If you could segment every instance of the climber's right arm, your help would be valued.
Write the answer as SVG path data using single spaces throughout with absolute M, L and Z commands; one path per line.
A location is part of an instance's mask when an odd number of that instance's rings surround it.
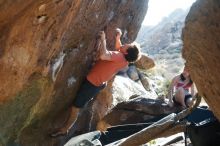
M 101 31 L 100 34 L 101 38 L 101 42 L 100 55 L 100 59 L 102 60 L 106 60 L 110 61 L 111 59 L 111 53 L 107 50 L 106 46 L 106 42 L 105 35 L 104 31 Z

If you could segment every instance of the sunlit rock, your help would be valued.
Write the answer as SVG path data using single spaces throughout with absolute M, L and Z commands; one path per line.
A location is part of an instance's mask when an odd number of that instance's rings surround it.
M 183 56 L 186 61 L 186 66 L 188 67 L 190 74 L 198 89 L 199 94 L 201 94 L 212 110 L 217 118 L 220 120 L 220 106 L 219 108 L 220 100 L 220 78 L 219 74 L 220 64 L 220 8 L 220 1 L 216 0 L 199 0 L 194 3 L 186 19 L 186 24 L 183 33 L 184 48 L 183 49 Z
M 112 50 L 114 49 L 115 32 L 113 31 L 116 27 L 120 28 L 126 36 L 122 39 L 123 43 L 129 43 L 134 41 L 146 13 L 147 9 L 148 0 L 130 1 L 119 1 L 87 0 L 83 1 L 79 0 L 68 1 L 62 0 L 41 1 L 31 0 L 26 1 L 22 0 L 17 1 L 11 0 L 0 0 L 0 82 L 0 126 L 0 145 L 20 145 L 24 146 L 35 145 L 44 145 L 49 146 L 55 145 L 58 139 L 53 139 L 49 137 L 50 133 L 63 126 L 68 116 L 69 109 L 79 87 L 91 66 L 94 59 L 92 55 L 95 50 L 94 46 L 97 33 L 101 30 L 106 31 L 107 41 L 107 47 Z

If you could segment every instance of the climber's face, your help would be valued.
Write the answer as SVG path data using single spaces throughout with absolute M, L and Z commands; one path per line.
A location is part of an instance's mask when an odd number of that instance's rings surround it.
M 185 68 L 184 67 L 183 73 L 182 73 L 184 77 L 188 77 L 190 75 L 187 69 Z
M 130 44 L 125 44 L 122 46 L 122 50 L 125 55 L 127 53 L 127 49 L 130 47 L 132 47 L 132 45 Z

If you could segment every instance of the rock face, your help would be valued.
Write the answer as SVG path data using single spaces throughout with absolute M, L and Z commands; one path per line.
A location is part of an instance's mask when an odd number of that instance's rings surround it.
M 105 131 L 108 127 L 117 125 L 130 124 L 139 123 L 143 123 L 149 120 L 160 117 L 161 116 L 182 110 L 183 109 L 179 106 L 169 107 L 169 105 L 163 101 L 161 100 L 157 100 L 149 98 L 146 98 L 142 96 L 139 96 L 135 98 L 126 102 L 124 102 L 120 103 L 116 106 L 98 123 L 97 128 L 98 130 Z
M 123 32 L 123 42 L 132 42 L 136 37 L 142 21 L 146 13 L 148 0 L 141 0 L 137 1 L 133 0 L 128 1 L 124 0 L 117 1 L 117 0 L 108 1 L 98 0 L 94 1 L 88 0 L 83 1 L 79 0 L 55 0 L 49 1 L 43 0 L 39 1 L 31 0 L 27 1 L 21 0 L 16 1 L 10 0 L 0 0 L 0 82 L 0 126 L 0 145 L 12 145 L 16 144 L 23 145 L 52 145 L 56 142 L 47 135 L 56 127 L 60 127 L 63 123 L 66 116 L 67 118 L 68 109 L 80 84 L 85 76 L 93 60 L 93 52 L 95 52 L 94 43 L 96 34 L 102 29 L 107 33 L 108 47 L 113 49 L 114 41 L 114 35 L 113 30 L 117 27 L 121 28 Z
M 204 98 L 213 111 L 216 117 L 220 120 L 220 106 L 219 108 L 220 100 L 220 78 L 219 74 L 220 64 L 220 8 L 220 0 L 197 0 L 193 5 L 186 19 L 185 28 L 183 32 L 183 42 L 184 40 L 183 56 L 186 60 L 186 66 L 188 66 L 191 75 L 193 80 L 196 84 L 198 91 Z

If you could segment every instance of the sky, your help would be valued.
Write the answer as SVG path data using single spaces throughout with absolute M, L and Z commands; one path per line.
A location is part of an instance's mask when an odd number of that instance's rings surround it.
M 147 13 L 143 22 L 143 25 L 147 25 L 147 26 L 151 25 L 155 25 L 160 22 L 161 19 L 162 21 L 162 18 L 167 16 L 176 9 L 179 8 L 186 9 L 190 7 L 196 0 L 149 0 L 148 6 L 148 10 Z

